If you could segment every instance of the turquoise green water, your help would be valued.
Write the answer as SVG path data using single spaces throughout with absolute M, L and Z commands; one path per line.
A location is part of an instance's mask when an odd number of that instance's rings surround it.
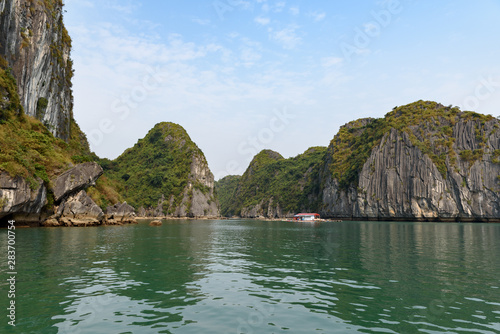
M 7 261 L 1 261 L 1 331 L 7 333 L 304 333 L 500 333 L 500 224 L 452 224 L 353 222 L 321 224 L 230 220 L 226 221 L 167 221 L 160 227 L 151 227 L 146 224 L 89 228 L 29 228 L 16 230 L 16 329 L 7 325 Z M 7 230 L 0 230 L 0 255 L 6 259 Z

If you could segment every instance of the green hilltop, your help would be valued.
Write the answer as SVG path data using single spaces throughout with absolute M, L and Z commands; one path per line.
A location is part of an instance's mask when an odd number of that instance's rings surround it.
M 136 208 L 143 207 L 155 207 L 162 195 L 173 196 L 174 201 L 173 206 L 178 206 L 183 197 L 183 191 L 187 187 L 193 156 L 203 156 L 202 152 L 191 139 L 185 130 L 179 125 L 168 122 L 163 122 L 155 125 L 143 139 L 139 139 L 137 143 L 114 160 L 102 159 L 100 162 L 104 169 L 105 181 L 109 182 L 127 202 Z M 96 199 L 102 207 L 111 204 L 105 196 Z M 97 181 L 97 189 L 106 187 L 105 183 Z M 202 190 L 203 185 L 194 185 Z
M 407 133 L 413 145 L 429 156 L 443 176 L 446 176 L 447 170 L 446 162 L 448 158 L 450 165 L 456 167 L 456 153 L 462 158 L 473 161 L 482 157 L 483 153 L 482 148 L 486 142 L 486 135 L 482 127 L 487 121 L 494 120 L 493 116 L 466 111 L 460 111 L 459 107 L 444 106 L 436 102 L 421 100 L 404 106 L 396 107 L 383 118 L 373 119 L 362 119 L 354 121 L 342 126 L 331 142 L 327 158 L 330 171 L 335 179 L 339 180 L 340 187 L 344 189 L 351 185 L 356 185 L 359 173 L 374 147 L 379 144 L 382 137 L 392 129 Z M 477 121 L 475 133 L 476 137 L 482 143 L 481 147 L 473 151 L 466 150 L 455 152 L 453 146 L 455 140 L 452 136 L 453 132 L 453 126 L 460 120 Z
M 326 147 L 312 147 L 305 152 L 293 158 L 285 159 L 279 153 L 269 150 L 264 150 L 256 155 L 245 172 L 241 177 L 229 176 L 217 181 L 216 186 L 220 199 L 221 214 L 228 216 L 241 214 L 243 208 L 254 206 L 262 202 L 267 203 L 271 201 L 279 204 L 283 211 L 293 211 L 303 208 L 308 208 L 315 204 L 309 195 L 317 191 L 317 179 L 320 166 L 326 151 Z
M 222 214 L 227 216 L 244 214 L 250 209 L 260 205 L 264 214 L 270 199 L 281 207 L 283 214 L 307 210 L 322 211 L 322 195 L 325 183 L 329 178 L 338 181 L 339 191 L 357 189 L 360 173 L 375 147 L 381 143 L 382 138 L 393 130 L 407 134 L 412 145 L 430 158 L 443 178 L 446 179 L 451 170 L 459 172 L 459 160 L 471 166 L 477 161 L 490 154 L 493 162 L 499 162 L 500 150 L 487 150 L 487 141 L 499 127 L 494 116 L 467 111 L 462 111 L 457 107 L 445 106 L 436 102 L 420 100 L 410 104 L 394 108 L 382 118 L 367 118 L 355 120 L 341 127 L 330 143 L 328 148 L 319 147 L 313 148 L 294 158 L 285 159 L 276 152 L 265 150 L 256 155 L 242 177 L 230 176 L 217 181 L 217 190 L 222 199 L 220 202 Z M 458 131 L 455 126 L 459 122 L 473 122 L 473 140 L 472 148 L 465 149 L 463 144 L 456 145 L 457 135 L 454 131 Z M 494 121 L 493 127 L 484 125 L 489 121 Z

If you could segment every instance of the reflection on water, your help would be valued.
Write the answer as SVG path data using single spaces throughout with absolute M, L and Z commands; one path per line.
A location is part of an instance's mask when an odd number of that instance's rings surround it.
M 231 220 L 227 221 L 182 221 L 166 222 L 160 227 L 151 227 L 145 222 L 137 225 L 93 228 L 55 228 L 19 230 L 17 235 L 18 293 L 16 298 L 18 317 L 16 332 L 21 333 L 373 333 L 500 333 L 500 224 L 444 224 L 353 222 L 320 224 Z M 6 255 L 5 231 L 1 231 L 0 251 Z

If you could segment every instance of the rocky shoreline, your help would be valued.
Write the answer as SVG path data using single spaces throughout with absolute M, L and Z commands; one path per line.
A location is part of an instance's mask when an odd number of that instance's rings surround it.
M 21 225 L 34 226 L 81 226 L 118 225 L 135 222 L 135 211 L 133 207 L 124 202 L 107 207 L 106 214 L 86 193 L 87 188 L 94 185 L 96 180 L 102 175 L 103 170 L 96 162 L 88 162 L 74 166 L 46 183 L 38 179 L 35 186 L 20 176 L 13 177 L 4 172 L 0 172 L 0 195 L 1 201 L 0 220 L 2 225 L 12 219 Z

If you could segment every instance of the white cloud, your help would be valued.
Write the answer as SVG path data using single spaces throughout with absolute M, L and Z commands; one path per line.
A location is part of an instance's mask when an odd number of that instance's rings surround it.
M 261 54 L 257 52 L 253 49 L 248 47 L 243 47 L 241 51 L 241 57 L 240 57 L 243 63 L 243 65 L 248 67 L 253 65 L 256 62 L 261 59 Z
M 298 36 L 296 32 L 299 26 L 295 25 L 291 25 L 286 28 L 277 31 L 270 28 L 269 33 L 270 39 L 275 41 L 279 43 L 283 48 L 288 50 L 296 48 L 302 42 L 302 38 Z
M 235 3 L 236 6 L 240 6 L 242 9 L 247 10 L 253 11 L 254 7 L 254 3 L 253 1 L 249 1 L 240 0 L 236 1 L 228 2 L 228 4 Z
M 264 26 L 269 24 L 270 23 L 270 19 L 266 17 L 257 17 L 253 20 L 257 23 Z
M 323 20 L 326 16 L 326 13 L 322 12 L 321 13 L 313 12 L 314 13 L 310 13 L 309 15 L 315 22 L 319 22 Z
M 277 2 L 274 6 L 274 12 L 282 12 L 286 5 L 286 3 L 284 2 Z
M 248 67 L 255 65 L 262 57 L 262 47 L 260 43 L 251 40 L 247 38 L 242 38 L 241 41 L 242 45 L 240 48 L 240 59 L 240 63 L 236 65 L 242 65 Z
M 141 6 L 141 3 L 137 1 L 131 0 L 124 1 L 122 0 L 121 1 L 115 0 L 110 0 L 105 2 L 105 5 L 109 8 L 116 11 L 126 14 L 131 14 L 138 10 Z
M 296 16 L 300 14 L 300 10 L 299 7 L 291 7 L 289 10 L 292 15 Z
M 212 22 L 208 19 L 202 19 L 198 18 L 194 18 L 191 20 L 195 23 L 202 25 L 208 25 Z
M 321 63 L 323 67 L 330 67 L 341 64 L 342 63 L 344 59 L 339 57 L 325 57 L 321 59 Z

